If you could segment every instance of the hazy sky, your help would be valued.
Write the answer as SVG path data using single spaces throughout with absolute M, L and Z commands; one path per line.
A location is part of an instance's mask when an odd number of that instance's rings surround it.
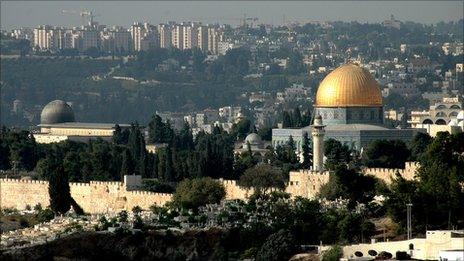
M 186 2 L 176 1 L 172 2 L 154 1 L 18 1 L 7 1 L 1 0 L 1 29 L 10 29 L 23 26 L 31 27 L 42 24 L 73 26 L 81 25 L 82 21 L 79 15 L 63 14 L 61 10 L 92 10 L 99 15 L 96 19 L 101 24 L 130 26 L 134 21 L 149 22 L 155 24 L 168 21 L 201 21 L 205 23 L 218 22 L 222 23 L 237 24 L 244 14 L 253 17 L 258 17 L 262 23 L 281 24 L 285 16 L 286 21 L 330 21 L 339 20 L 346 21 L 377 22 L 385 20 L 392 14 L 400 20 L 427 23 L 435 23 L 441 21 L 455 21 L 463 18 L 463 1 L 341 1 L 324 2 L 320 1 L 190 1 Z

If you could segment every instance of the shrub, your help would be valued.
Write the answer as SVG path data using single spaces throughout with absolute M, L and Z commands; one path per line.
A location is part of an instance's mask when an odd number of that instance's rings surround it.
M 46 209 L 39 211 L 38 215 L 37 213 L 37 218 L 39 222 L 47 222 L 53 219 L 54 217 L 54 213 L 50 208 L 46 208 Z
M 332 247 L 324 253 L 322 257 L 322 261 L 337 261 L 342 257 L 343 253 L 341 247 L 336 245 Z
M 133 207 L 132 210 L 133 214 L 137 215 L 142 211 L 141 207 L 137 206 Z
M 120 212 L 119 211 L 118 217 L 118 221 L 122 223 L 123 223 L 127 222 L 128 218 L 128 215 L 126 211 L 124 210 Z
M 287 230 L 283 230 L 283 229 L 273 234 L 268 237 L 256 256 L 256 261 L 269 261 L 273 260 L 277 261 L 282 260 L 289 260 L 292 256 L 298 252 L 299 248 L 295 239 L 291 233 Z
M 21 217 L 19 221 L 21 228 L 25 228 L 30 226 L 28 225 L 30 225 L 28 220 L 22 217 Z
M 144 225 L 143 221 L 140 216 L 136 215 L 133 223 L 133 228 L 136 229 L 142 229 Z
M 252 247 L 248 249 L 244 251 L 244 253 L 239 257 L 242 259 L 254 259 L 258 251 L 259 250 L 255 247 Z
M 40 203 L 39 203 L 34 206 L 34 210 L 37 212 L 40 212 L 42 209 L 42 207 Z

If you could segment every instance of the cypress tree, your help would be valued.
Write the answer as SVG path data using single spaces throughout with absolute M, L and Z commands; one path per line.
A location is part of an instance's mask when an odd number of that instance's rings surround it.
M 165 181 L 166 181 L 170 182 L 174 180 L 173 166 L 172 157 L 172 152 L 170 146 L 168 146 L 166 147 L 165 164 L 165 170 L 164 177 Z
M 115 129 L 113 133 L 113 142 L 116 144 L 121 144 L 122 142 L 122 131 L 118 123 L 117 125 L 116 123 L 115 128 Z
M 285 128 L 292 127 L 292 123 L 290 114 L 286 111 L 284 111 L 283 114 L 283 120 L 282 127 Z
M 152 169 L 152 173 L 151 173 L 153 178 L 157 178 L 158 176 L 158 171 L 159 159 L 157 154 L 154 154 L 153 157 Z
M 133 162 L 132 157 L 128 149 L 125 149 L 123 155 L 122 159 L 121 174 L 121 181 L 125 175 L 133 175 L 134 173 L 134 166 Z
M 302 119 L 300 109 L 297 107 L 296 107 L 293 112 L 292 123 L 293 121 L 293 127 L 302 127 Z
M 309 126 L 311 123 L 311 113 L 310 109 L 308 109 L 303 113 L 302 118 L 302 127 Z
M 311 157 L 311 151 L 309 135 L 306 131 L 303 136 L 302 150 L 303 154 L 303 160 L 302 167 L 305 168 L 310 168 L 311 164 L 312 166 Z
M 294 140 L 292 136 L 290 135 L 289 139 L 286 146 L 286 154 L 287 162 L 293 164 L 298 162 L 298 157 L 295 152 L 296 148 Z
M 162 152 L 160 152 L 158 158 L 158 168 L 157 175 L 158 179 L 165 181 L 166 162 L 166 152 L 164 151 Z
M 50 206 L 53 211 L 57 214 L 63 214 L 70 210 L 71 204 L 71 200 L 70 189 L 67 175 L 64 171 L 62 166 L 56 166 L 50 174 L 49 183 L 49 187 L 48 187 L 50 199 Z

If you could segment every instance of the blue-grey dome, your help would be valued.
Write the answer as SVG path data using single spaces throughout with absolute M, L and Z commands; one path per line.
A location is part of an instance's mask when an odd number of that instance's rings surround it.
M 41 113 L 41 124 L 52 124 L 68 122 L 74 122 L 75 120 L 74 113 L 71 107 L 65 102 L 61 100 L 54 100 L 46 105 L 43 109 Z

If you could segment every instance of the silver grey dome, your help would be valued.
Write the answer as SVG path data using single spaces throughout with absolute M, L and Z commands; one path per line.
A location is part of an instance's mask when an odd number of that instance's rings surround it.
M 52 124 L 68 122 L 74 122 L 75 120 L 74 113 L 71 107 L 65 102 L 61 100 L 54 100 L 46 105 L 43 109 L 41 113 L 41 124 Z
M 252 133 L 248 135 L 245 139 L 245 143 L 249 142 L 251 146 L 252 145 L 261 145 L 262 143 L 261 137 L 257 134 L 256 133 Z

